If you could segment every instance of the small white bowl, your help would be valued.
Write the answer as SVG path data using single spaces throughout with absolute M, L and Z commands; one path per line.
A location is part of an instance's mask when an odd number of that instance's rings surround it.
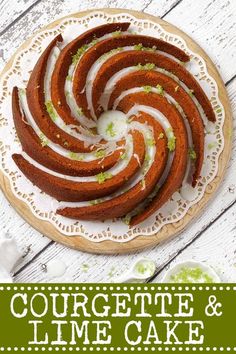
M 212 278 L 214 283 L 220 283 L 221 281 L 220 277 L 217 274 L 213 268 L 205 263 L 197 261 L 188 260 L 188 261 L 181 262 L 176 264 L 165 273 L 161 280 L 161 283 L 171 283 L 173 282 L 169 279 L 172 275 L 176 275 L 182 268 L 200 268 Z

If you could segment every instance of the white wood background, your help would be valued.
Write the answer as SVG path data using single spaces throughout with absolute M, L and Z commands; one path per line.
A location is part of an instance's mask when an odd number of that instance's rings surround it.
M 0 197 L 0 232 L 9 231 L 26 255 L 16 270 L 15 277 L 15 282 L 110 282 L 114 276 L 126 270 L 137 257 L 144 256 L 150 257 L 157 262 L 158 270 L 152 281 L 158 282 L 166 270 L 176 262 L 192 259 L 204 261 L 213 266 L 225 282 L 236 282 L 236 140 L 234 136 L 234 143 L 231 160 L 224 180 L 218 193 L 202 215 L 179 236 L 170 241 L 143 252 L 122 256 L 116 255 L 112 256 L 92 255 L 68 249 L 51 241 L 36 231 L 21 219 L 8 203 L 1 192 Z M 85 0 L 81 1 L 69 0 L 0 0 L 0 72 L 4 65 L 20 44 L 36 30 L 54 20 L 70 13 L 92 8 L 111 7 L 127 8 L 142 11 L 161 17 L 177 26 L 191 36 L 205 49 L 219 69 L 229 93 L 236 127 L 236 0 L 230 0 Z M 54 258 L 61 259 L 67 266 L 67 270 L 63 278 L 51 279 L 41 266 Z

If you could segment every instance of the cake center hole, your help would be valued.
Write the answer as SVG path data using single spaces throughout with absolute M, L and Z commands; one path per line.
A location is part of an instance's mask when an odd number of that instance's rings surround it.
M 126 135 L 128 126 L 127 123 L 127 117 L 123 112 L 116 110 L 110 110 L 101 114 L 101 115 L 98 120 L 97 126 L 98 134 L 100 134 L 104 139 L 108 141 L 112 141 L 119 140 Z

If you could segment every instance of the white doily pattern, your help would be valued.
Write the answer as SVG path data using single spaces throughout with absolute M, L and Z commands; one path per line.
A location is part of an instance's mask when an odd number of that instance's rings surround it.
M 140 235 L 154 235 L 166 224 L 175 222 L 183 218 L 191 206 L 197 203 L 203 196 L 209 183 L 215 178 L 218 168 L 218 160 L 224 145 L 224 139 L 222 130 L 225 116 L 224 109 L 218 97 L 218 88 L 214 79 L 208 74 L 204 60 L 197 54 L 192 52 L 181 37 L 167 32 L 158 24 L 151 21 L 138 19 L 128 14 L 111 15 L 100 11 L 80 18 L 66 18 L 52 29 L 42 31 L 33 37 L 29 45 L 23 50 L 17 54 L 11 67 L 2 77 L 0 83 L 0 135 L 1 169 L 8 178 L 14 195 L 25 202 L 37 218 L 48 221 L 56 227 L 62 234 L 70 236 L 80 235 L 94 242 L 109 240 L 120 242 L 126 242 Z M 181 190 L 173 195 L 170 201 L 163 206 L 158 212 L 143 223 L 133 228 L 120 221 L 93 222 L 85 221 L 78 221 L 65 218 L 55 213 L 55 200 L 31 184 L 15 165 L 11 157 L 12 153 L 20 153 L 22 149 L 16 134 L 12 117 L 11 100 L 11 94 L 14 86 L 25 87 L 36 62 L 43 51 L 55 36 L 62 32 L 65 44 L 90 28 L 109 22 L 130 22 L 133 30 L 141 34 L 148 35 L 162 39 L 181 48 L 192 58 L 186 68 L 193 74 L 204 90 L 210 100 L 215 112 L 217 121 L 213 124 L 208 122 L 202 113 L 206 131 L 204 165 L 198 185 L 194 189 L 189 185 L 184 185 Z

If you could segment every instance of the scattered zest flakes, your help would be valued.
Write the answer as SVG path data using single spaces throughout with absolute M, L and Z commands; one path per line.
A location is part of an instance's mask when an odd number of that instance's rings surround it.
M 83 110 L 80 108 L 78 108 L 77 111 L 78 115 L 81 116 L 83 115 Z
M 120 155 L 120 159 L 125 160 L 123 159 L 127 159 L 127 152 L 124 152 L 124 153 Z
M 76 54 L 72 56 L 72 63 L 75 64 L 79 61 L 80 58 L 88 48 L 89 46 L 86 44 L 84 45 L 77 50 Z
M 101 184 L 105 182 L 107 180 L 112 178 L 114 176 L 110 173 L 106 172 L 102 172 L 98 174 L 97 173 L 96 178 L 99 184 Z
M 93 200 L 89 201 L 89 204 L 92 205 L 96 205 L 102 202 L 101 201 L 100 199 L 95 199 L 97 200 Z
M 131 220 L 131 216 L 127 215 L 126 216 L 122 218 L 122 221 L 127 225 L 129 225 Z
M 163 132 L 159 134 L 158 139 L 163 139 L 164 137 L 164 133 Z
M 189 147 L 188 154 L 191 160 L 196 160 L 197 156 L 195 150 L 191 147 L 190 149 Z
M 73 79 L 71 75 L 67 75 L 66 80 L 71 81 L 73 80 L 71 79 Z
M 170 128 L 169 134 L 168 137 L 168 141 L 167 146 L 170 152 L 173 152 L 175 150 L 176 144 L 176 138 L 174 134 L 172 129 Z
M 143 189 L 145 189 L 146 185 L 144 177 L 141 181 L 142 190 Z
M 73 152 L 69 152 L 68 156 L 73 160 L 76 160 L 81 161 L 85 158 L 84 157 L 83 155 L 79 155 L 78 153 Z
M 217 143 L 215 142 L 210 143 L 208 145 L 208 149 L 210 150 L 216 147 L 217 145 Z
M 152 87 L 148 85 L 144 86 L 143 87 L 143 91 L 146 93 L 150 93 L 152 91 Z
M 84 272 L 88 272 L 89 269 L 89 265 L 84 263 L 83 265 L 82 263 L 82 271 Z
M 111 136 L 109 137 L 115 137 L 116 133 L 114 130 L 114 123 L 112 122 L 110 122 L 107 127 L 106 129 L 106 133 L 109 135 Z
M 179 88 L 178 84 L 175 88 L 175 92 L 177 92 Z
M 95 152 L 95 157 L 99 158 L 103 158 L 104 157 L 106 153 L 105 154 L 105 150 L 100 150 Z
M 51 119 L 54 121 L 57 119 L 57 115 L 55 111 L 53 106 L 52 101 L 49 101 L 45 102 L 46 109 Z
M 114 31 L 112 34 L 113 37 L 119 37 L 120 36 L 122 32 L 120 31 Z
M 188 93 L 190 97 L 194 97 L 194 89 L 193 91 L 192 89 L 188 91 Z
M 25 95 L 26 94 L 26 90 L 22 88 L 19 88 L 18 90 L 19 94 L 21 97 Z
M 123 48 L 122 47 L 118 47 L 118 48 L 113 49 L 108 52 L 103 54 L 99 59 L 99 61 L 105 60 L 109 58 L 111 56 L 119 52 L 123 51 Z
M 163 87 L 159 84 L 156 86 L 157 92 L 158 94 L 163 95 L 164 95 L 164 91 Z
M 41 146 L 44 147 L 48 145 L 49 141 L 43 133 L 40 133 L 39 137 L 41 142 Z
M 134 50 L 143 50 L 144 48 L 142 43 L 137 44 L 139 45 L 134 45 Z
M 156 144 L 154 139 L 152 138 L 148 138 L 146 141 L 148 146 L 150 146 L 150 147 L 155 145 Z
M 148 63 L 144 65 L 140 64 L 139 64 L 136 66 L 138 70 L 152 70 L 156 68 L 154 67 L 156 67 L 154 63 Z

